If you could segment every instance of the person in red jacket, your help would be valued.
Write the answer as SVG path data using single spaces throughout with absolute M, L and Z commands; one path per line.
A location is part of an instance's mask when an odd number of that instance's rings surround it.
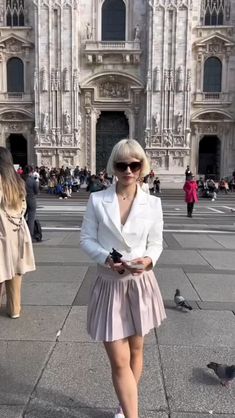
M 197 195 L 198 186 L 194 178 L 194 176 L 189 176 L 184 185 L 183 189 L 185 192 L 185 200 L 187 204 L 187 215 L 188 217 L 192 217 L 192 215 L 195 201 L 197 204 L 198 200 L 198 193 Z

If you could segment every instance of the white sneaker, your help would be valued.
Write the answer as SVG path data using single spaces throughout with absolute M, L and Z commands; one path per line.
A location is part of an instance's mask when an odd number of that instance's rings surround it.
M 9 316 L 13 319 L 16 319 L 20 317 L 20 314 L 17 314 Z
M 124 413 L 123 415 L 123 411 L 120 405 L 119 405 L 116 412 L 114 416 L 114 418 L 125 418 Z

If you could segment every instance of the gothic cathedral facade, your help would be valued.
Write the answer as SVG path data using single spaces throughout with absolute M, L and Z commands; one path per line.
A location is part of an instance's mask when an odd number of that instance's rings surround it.
M 41 165 L 52 167 L 64 165 L 86 167 L 95 172 L 104 168 L 113 145 L 120 139 L 126 137 L 136 138 L 144 147 L 151 161 L 151 166 L 165 184 L 181 185 L 187 164 L 196 175 L 210 175 L 216 178 L 231 175 L 235 168 L 235 0 L 0 0 L 0 144 L 11 149 L 15 163 Z

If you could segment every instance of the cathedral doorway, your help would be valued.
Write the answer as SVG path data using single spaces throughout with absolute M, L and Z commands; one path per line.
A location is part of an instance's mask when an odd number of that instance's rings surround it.
M 205 175 L 206 178 L 210 178 L 217 179 L 220 177 L 220 169 L 221 147 L 221 143 L 218 137 L 213 135 L 206 135 L 200 140 L 199 147 L 199 158 L 198 175 Z
M 27 141 L 23 135 L 21 134 L 10 134 L 10 135 L 7 140 L 7 147 L 10 151 L 12 155 L 14 164 L 18 164 L 22 167 L 26 166 L 27 164 Z
M 96 173 L 105 169 L 110 155 L 113 147 L 119 140 L 129 137 L 129 124 L 124 112 L 118 111 L 102 111 L 98 120 L 96 128 Z

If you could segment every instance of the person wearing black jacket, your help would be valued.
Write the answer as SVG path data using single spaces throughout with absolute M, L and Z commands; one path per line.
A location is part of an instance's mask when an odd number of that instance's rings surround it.
M 36 197 L 38 193 L 39 189 L 39 185 L 37 181 L 35 179 L 33 173 L 33 168 L 30 166 L 26 166 L 24 169 L 24 173 L 23 177 L 25 181 L 26 187 L 26 194 L 27 212 L 26 210 L 27 222 L 28 226 L 32 240 L 33 242 L 34 240 L 34 224 L 36 216 Z

